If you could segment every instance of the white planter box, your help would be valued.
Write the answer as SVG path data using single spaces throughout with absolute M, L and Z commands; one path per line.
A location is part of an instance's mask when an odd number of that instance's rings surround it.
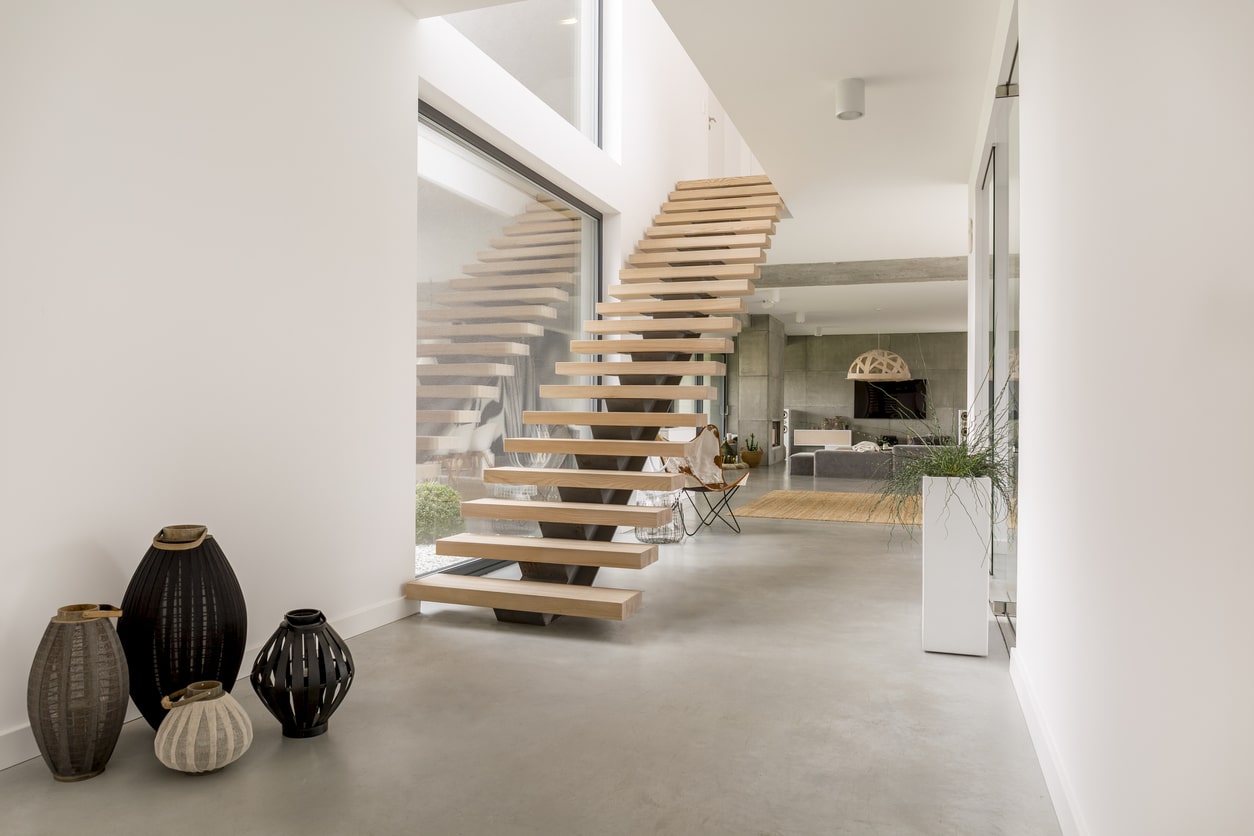
M 964 479 L 924 477 L 922 489 L 923 544 L 922 645 L 924 651 L 988 656 L 989 614 L 989 575 L 992 539 L 991 518 L 991 484 L 989 479 Z

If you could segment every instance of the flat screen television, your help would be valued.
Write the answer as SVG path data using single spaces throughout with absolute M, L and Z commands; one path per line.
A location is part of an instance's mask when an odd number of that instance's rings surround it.
M 926 419 L 927 382 L 924 378 L 902 381 L 854 381 L 854 418 L 859 419 Z

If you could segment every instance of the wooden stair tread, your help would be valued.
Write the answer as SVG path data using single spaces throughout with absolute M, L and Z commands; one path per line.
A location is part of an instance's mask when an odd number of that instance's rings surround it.
M 582 385 L 547 384 L 540 386 L 539 396 L 544 399 L 568 399 L 579 398 L 677 400 L 685 399 L 702 400 L 714 400 L 717 396 L 717 388 L 712 386 L 682 385 Z
M 554 244 L 577 242 L 581 240 L 581 233 L 577 230 L 555 232 L 522 234 L 491 239 L 490 243 L 492 247 L 504 249 L 511 247 L 542 246 Z
M 448 291 L 434 294 L 432 300 L 438 305 L 463 305 L 470 304 L 501 305 L 516 305 L 522 303 L 562 303 L 569 300 L 570 293 L 557 287 L 518 287 L 507 289 L 493 289 L 469 291 Z
M 527 219 L 505 226 L 502 231 L 507 236 L 566 231 L 571 230 L 581 230 L 582 222 L 576 219 L 551 219 L 547 220 Z
M 774 185 L 769 183 L 762 184 L 729 184 L 699 188 L 678 188 L 667 196 L 669 201 L 697 200 L 722 197 L 737 197 L 761 195 L 778 195 Z
M 501 342 L 465 342 L 461 343 L 418 343 L 416 357 L 477 356 L 490 357 L 513 356 L 526 356 L 530 354 L 530 347 L 523 343 Z
M 697 211 L 669 211 L 654 216 L 653 225 L 682 224 L 727 221 L 739 221 L 768 219 L 772 221 L 778 221 L 781 213 L 779 206 L 763 206 L 747 208 Z
M 755 280 L 760 278 L 760 267 L 755 264 L 732 264 L 728 265 L 697 265 L 627 268 L 620 269 L 619 280 L 623 282 L 650 282 L 667 279 L 742 279 Z
M 763 195 L 739 195 L 688 200 L 672 200 L 662 203 L 662 213 L 714 210 L 723 210 L 765 207 L 783 207 L 783 199 L 775 192 Z
M 683 488 L 686 477 L 680 473 L 625 471 L 585 469 L 506 467 L 484 468 L 483 479 L 484 483 L 499 484 L 574 487 L 600 489 L 674 491 Z
M 705 427 L 709 422 L 709 415 L 704 413 L 642 412 L 605 411 L 600 412 L 547 411 L 523 411 L 523 425 L 568 425 L 634 427 Z
M 673 317 L 675 318 L 603 320 L 585 321 L 584 330 L 591 334 L 637 334 L 657 332 L 686 332 L 702 334 L 725 333 L 739 334 L 742 326 L 740 320 L 729 317 Z
M 562 376 L 601 375 L 618 376 L 640 374 L 651 374 L 685 376 L 707 375 L 726 376 L 726 363 L 711 361 L 679 360 L 677 361 L 613 361 L 591 362 L 556 362 L 555 373 Z
M 669 239 L 692 236 L 730 235 L 750 233 L 765 233 L 771 236 L 775 231 L 776 221 L 770 218 L 757 218 L 759 219 L 731 220 L 683 223 L 670 223 L 663 225 L 656 225 L 646 228 L 645 240 Z
M 718 247 L 755 247 L 761 249 L 769 249 L 771 244 L 770 234 L 764 232 L 748 234 L 701 235 L 682 237 L 647 238 L 638 242 L 637 249 L 641 251 L 650 252 L 685 250 L 705 250 Z
M 748 312 L 747 302 L 741 297 L 705 299 L 675 299 L 669 300 L 647 299 L 596 303 L 596 313 L 603 316 L 624 316 L 663 313 L 739 314 Z
M 720 280 L 687 280 L 652 283 L 635 283 L 614 285 L 606 292 L 609 297 L 622 300 L 671 296 L 690 296 L 731 297 L 752 296 L 755 292 L 755 284 L 749 279 L 722 279 Z
M 500 390 L 499 386 L 477 385 L 436 385 L 418 384 L 417 395 L 420 399 L 457 398 L 495 399 L 499 398 Z
M 446 308 L 432 308 L 419 311 L 418 316 L 419 320 L 430 322 L 452 322 L 482 320 L 496 321 L 511 320 L 528 321 L 538 319 L 556 319 L 557 313 L 555 308 L 545 305 L 528 305 L 506 306 L 493 306 Z
M 434 574 L 405 583 L 405 597 L 414 600 L 497 608 L 520 611 L 612 620 L 624 620 L 640 608 L 642 596 L 641 591 L 600 587 L 582 586 L 484 577 Z
M 468 290 L 519 287 L 541 287 L 550 286 L 557 287 L 573 285 L 577 282 L 574 273 L 563 271 L 539 273 L 511 274 L 496 276 L 453 278 L 447 283 L 450 290 Z
M 642 569 L 658 560 L 658 549 L 656 545 L 497 535 L 486 535 L 464 533 L 437 540 L 436 553 L 440 555 L 495 560 L 515 560 L 527 562 L 632 569 Z
M 543 326 L 528 322 L 473 322 L 442 325 L 427 325 L 418 327 L 417 333 L 418 339 L 429 338 L 475 336 L 502 337 L 542 337 L 545 332 Z
M 679 181 L 676 185 L 676 190 L 683 190 L 722 187 L 732 187 L 744 185 L 772 185 L 769 176 L 761 174 L 746 175 Z
M 416 410 L 416 423 L 438 423 L 453 424 L 478 423 L 482 411 L 477 410 Z
M 696 263 L 720 263 L 724 264 L 757 263 L 765 261 L 766 257 L 765 251 L 758 247 L 729 247 L 729 248 L 697 250 L 679 250 L 660 252 L 649 252 L 635 253 L 628 256 L 627 260 L 632 266 L 674 265 Z
M 672 521 L 671 507 L 616 505 L 576 502 L 552 502 L 485 498 L 466 501 L 460 505 L 463 518 L 553 522 L 589 525 L 610 525 L 659 527 Z
M 652 440 L 648 441 L 546 438 L 505 438 L 503 442 L 504 452 L 549 453 L 563 453 L 577 455 L 623 457 L 646 457 L 655 456 L 668 457 L 685 455 L 686 447 L 684 442 Z
M 705 338 L 696 337 L 690 338 L 645 339 L 641 338 L 585 340 L 570 340 L 570 350 L 575 354 L 602 355 L 645 353 L 666 353 L 673 352 L 697 354 L 708 353 L 731 353 L 734 349 L 734 341 L 728 338 L 711 337 Z

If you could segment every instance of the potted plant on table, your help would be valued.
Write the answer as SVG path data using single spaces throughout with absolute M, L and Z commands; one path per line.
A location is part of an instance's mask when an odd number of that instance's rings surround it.
M 1013 486 L 1013 460 L 1006 445 L 998 443 L 996 430 L 988 426 L 972 427 L 958 443 L 926 443 L 895 448 L 891 475 L 884 484 L 876 508 L 887 507 L 896 524 L 914 524 L 921 516 L 923 564 L 923 603 L 922 644 L 925 651 L 978 655 L 988 654 L 989 576 L 994 522 L 1007 511 Z
M 740 456 L 741 460 L 747 464 L 750 468 L 755 468 L 760 464 L 763 453 L 756 442 L 755 434 L 751 433 Z

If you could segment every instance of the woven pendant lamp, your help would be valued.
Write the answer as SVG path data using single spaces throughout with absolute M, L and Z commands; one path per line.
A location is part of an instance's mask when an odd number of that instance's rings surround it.
M 855 358 L 848 371 L 847 379 L 869 381 L 894 381 L 911 379 L 911 373 L 904 359 L 894 352 L 878 348 L 867 351 Z

